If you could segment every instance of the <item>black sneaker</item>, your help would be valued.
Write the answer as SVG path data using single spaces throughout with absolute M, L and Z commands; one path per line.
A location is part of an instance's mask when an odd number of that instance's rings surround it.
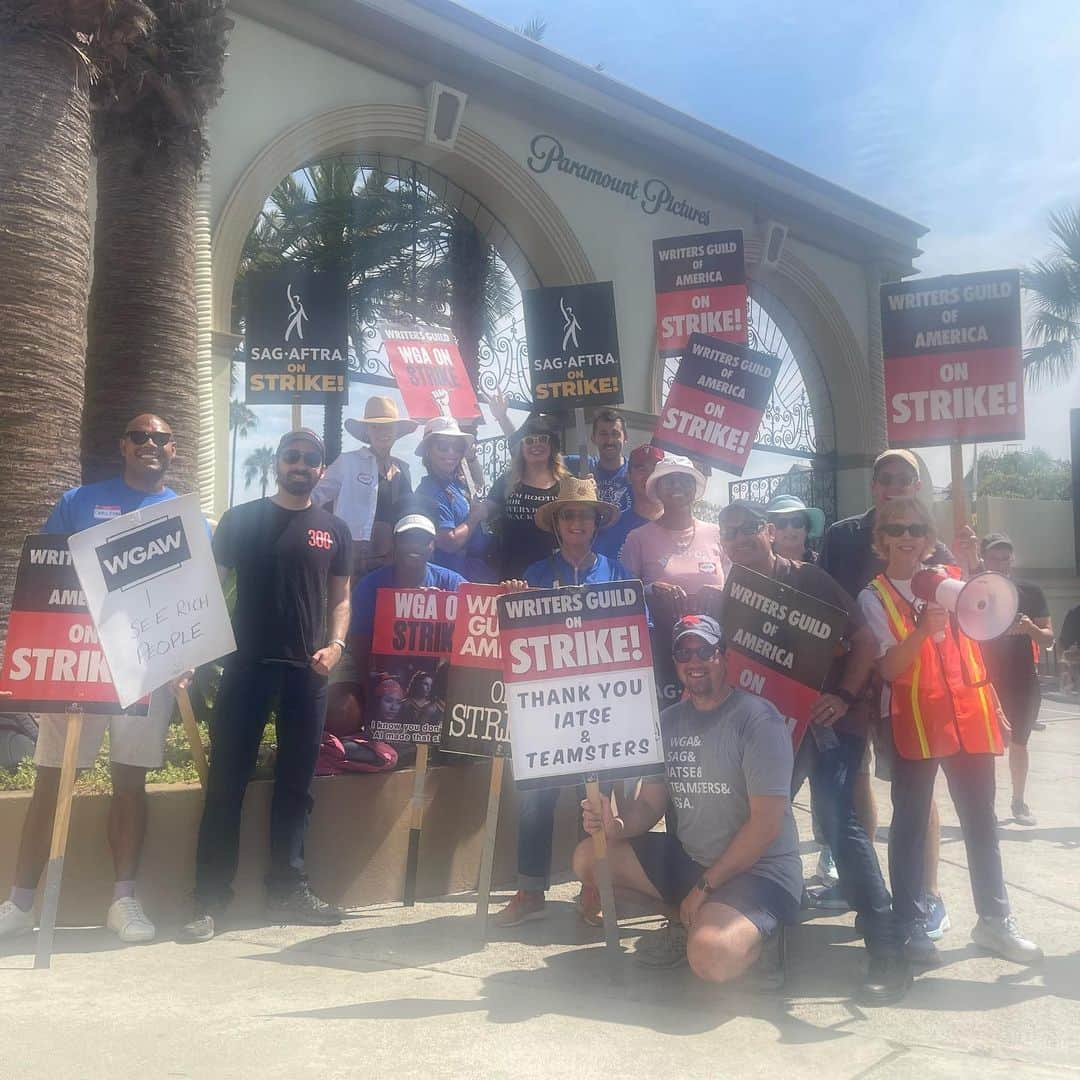
M 305 881 L 287 892 L 269 892 L 267 898 L 267 914 L 283 925 L 288 924 L 322 926 L 337 926 L 343 921 L 343 913 L 341 909 L 317 897 Z
M 917 923 L 913 928 L 904 948 L 907 959 L 913 967 L 924 969 L 929 968 L 935 968 L 941 965 L 942 959 L 934 943 L 927 935 L 925 927 L 922 923 Z
M 194 943 L 210 941 L 216 933 L 214 918 L 206 909 L 197 909 L 192 919 L 181 928 L 179 935 L 179 940 L 184 943 Z
M 868 969 L 867 974 L 860 988 L 859 996 L 865 1003 L 873 1005 L 883 1005 L 897 1002 L 903 998 L 912 985 L 911 965 L 900 950 L 876 950 L 868 953 Z

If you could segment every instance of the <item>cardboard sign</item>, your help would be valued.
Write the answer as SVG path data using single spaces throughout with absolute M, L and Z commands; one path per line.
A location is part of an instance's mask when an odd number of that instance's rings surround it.
M 764 697 L 794 723 L 793 737 L 797 746 L 809 720 L 809 714 L 835 658 L 838 644 L 849 619 L 847 612 L 739 565 L 734 565 L 726 580 L 722 624 L 727 644 L 728 683 Z
M 653 244 L 658 354 L 662 356 L 682 356 L 692 335 L 699 334 L 730 342 L 745 344 L 748 340 L 747 293 L 742 230 L 731 230 L 655 240 Z
M 481 417 L 481 412 L 454 335 L 447 329 L 419 324 L 399 325 L 380 323 L 379 330 L 387 353 L 389 364 L 402 395 L 408 416 L 417 420 L 426 420 L 441 416 L 468 419 Z
M 114 715 L 125 711 L 119 703 L 105 656 L 98 642 L 98 636 L 73 565 L 66 535 L 49 534 L 26 537 L 22 551 L 9 621 L 4 660 L 0 673 L 0 710 L 10 712 L 22 711 L 46 714 L 66 713 L 75 702 L 87 713 Z M 145 716 L 147 704 L 145 700 L 126 711 Z
M 247 295 L 244 330 L 245 358 L 245 400 L 247 404 L 325 404 L 346 399 L 347 377 L 349 310 L 344 274 L 327 271 L 315 271 L 296 265 L 279 269 L 249 272 L 245 280 Z
M 701 459 L 738 476 L 743 472 L 781 365 L 779 357 L 695 333 L 691 337 L 659 417 L 651 442 L 660 448 Z
M 549 408 L 620 404 L 624 399 L 613 283 L 603 282 L 527 290 L 523 296 L 531 382 L 535 403 Z
M 197 494 L 191 494 L 138 510 L 72 535 L 67 544 L 114 681 L 119 701 L 124 708 L 184 672 L 232 652 L 237 648 Z
M 368 680 L 368 722 L 372 737 L 382 741 L 427 744 L 438 743 L 443 719 L 446 676 L 458 603 L 457 594 L 433 589 L 383 588 L 376 592 L 375 619 Z
M 1025 436 L 1019 271 L 1010 270 L 957 275 L 882 285 L 881 312 L 888 438 L 890 446 L 919 447 L 957 442 L 1022 440 Z
M 611 779 L 662 773 L 664 762 L 642 582 L 622 581 L 581 587 L 527 591 L 501 597 L 498 605 L 515 780 L 519 788 L 572 785 L 592 774 Z
M 442 750 L 482 757 L 505 757 L 510 755 L 510 746 L 499 632 L 497 600 L 504 592 L 495 585 L 465 584 L 458 589 L 458 617 L 454 624 L 443 725 L 439 743 Z

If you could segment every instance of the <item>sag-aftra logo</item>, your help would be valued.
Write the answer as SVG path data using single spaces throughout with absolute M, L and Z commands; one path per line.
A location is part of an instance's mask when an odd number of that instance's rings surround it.
M 180 566 L 191 557 L 188 542 L 182 521 L 178 516 L 161 520 L 121 535 L 95 549 L 108 592 L 112 592 L 141 583 Z

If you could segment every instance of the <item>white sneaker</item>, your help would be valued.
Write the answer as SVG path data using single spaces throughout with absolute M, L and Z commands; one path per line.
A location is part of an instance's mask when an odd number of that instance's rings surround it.
M 156 928 L 146 915 L 135 897 L 124 897 L 114 901 L 108 910 L 106 922 L 107 928 L 116 933 L 120 940 L 129 943 L 145 943 L 153 940 L 156 934 Z
M 10 899 L 0 904 L 0 939 L 10 938 L 32 930 L 34 926 L 34 916 L 33 909 L 25 912 Z
M 839 877 L 831 850 L 827 845 L 821 847 L 817 864 L 816 876 L 826 886 L 837 884 Z

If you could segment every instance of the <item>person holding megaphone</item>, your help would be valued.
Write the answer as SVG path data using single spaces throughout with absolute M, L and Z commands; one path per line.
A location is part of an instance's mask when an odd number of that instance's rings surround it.
M 887 565 L 858 596 L 859 604 L 878 641 L 878 667 L 883 680 L 882 713 L 891 731 L 895 752 L 892 781 L 893 816 L 889 836 L 889 863 L 894 913 L 909 937 L 926 914 L 925 864 L 928 812 L 939 765 L 943 768 L 961 826 L 978 920 L 970 935 L 977 945 L 1020 964 L 1040 961 L 1043 950 L 1020 935 L 1007 898 L 996 828 L 995 801 L 995 756 L 1002 755 L 1004 718 L 973 632 L 983 636 L 984 627 L 971 621 L 959 603 L 959 589 L 941 587 L 960 576 L 955 567 L 930 580 L 921 579 L 923 561 L 937 542 L 931 513 L 914 498 L 897 498 L 878 508 L 874 524 L 874 547 Z M 922 939 L 918 959 L 929 967 L 941 962 L 932 942 Z

